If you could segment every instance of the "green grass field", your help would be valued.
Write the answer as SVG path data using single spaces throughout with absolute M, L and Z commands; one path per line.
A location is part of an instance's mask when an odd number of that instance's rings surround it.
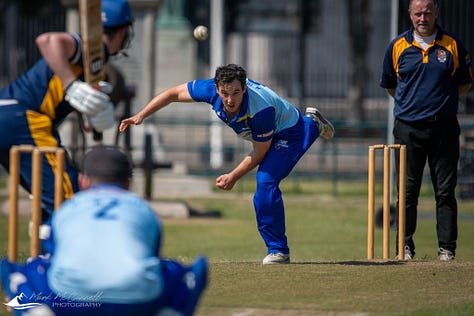
M 164 219 L 163 255 L 189 263 L 199 254 L 208 255 L 211 265 L 210 282 L 197 311 L 197 316 L 212 315 L 414 315 L 474 315 L 474 202 L 459 201 L 459 240 L 456 260 L 452 262 L 437 262 L 437 244 L 434 214 L 434 199 L 428 192 L 420 200 L 418 229 L 415 238 L 417 247 L 415 260 L 411 262 L 400 261 L 366 260 L 367 219 L 366 190 L 364 183 L 349 183 L 340 185 L 338 196 L 332 196 L 329 183 L 289 182 L 284 184 L 287 226 L 287 234 L 291 251 L 292 264 L 281 266 L 262 266 L 261 261 L 267 251 L 257 231 L 252 203 L 251 182 L 235 189 L 240 193 L 217 193 L 210 197 L 187 199 L 186 203 L 201 215 L 186 219 Z M 381 257 L 381 229 L 376 229 L 376 256 Z M 0 242 L 2 252 L 6 253 L 6 229 L 1 229 Z M 392 231 L 391 252 L 395 258 L 395 235 Z M 1 215 L 0 224 L 6 228 L 6 218 Z M 27 250 L 27 244 L 24 240 L 20 247 Z

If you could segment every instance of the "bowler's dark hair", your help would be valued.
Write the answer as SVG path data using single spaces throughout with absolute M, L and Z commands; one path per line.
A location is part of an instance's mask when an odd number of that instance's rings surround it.
M 234 64 L 230 64 L 218 67 L 216 70 L 214 80 L 217 87 L 220 84 L 227 84 L 232 82 L 237 79 L 241 84 L 243 89 L 244 85 L 245 87 L 247 77 L 246 70 L 242 67 L 238 65 Z

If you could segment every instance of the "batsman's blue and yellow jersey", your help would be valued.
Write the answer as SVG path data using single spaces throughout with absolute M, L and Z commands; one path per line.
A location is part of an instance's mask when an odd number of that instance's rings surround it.
M 284 99 L 280 97 L 273 91 L 264 85 L 249 79 L 246 80 L 247 89 L 244 94 L 243 101 L 239 114 L 230 121 L 228 121 L 224 110 L 222 101 L 217 92 L 214 79 L 196 80 L 188 83 L 188 89 L 191 96 L 195 101 L 209 103 L 219 118 L 226 124 L 233 129 L 238 136 L 246 140 L 251 140 L 261 142 L 267 141 L 284 130 L 288 129 L 296 125 L 299 119 L 301 114 L 294 106 Z
M 9 151 L 12 145 L 28 144 L 40 147 L 61 147 L 61 141 L 57 128 L 60 124 L 74 109 L 64 99 L 65 94 L 63 85 L 58 76 L 54 73 L 45 60 L 41 57 L 31 68 L 0 91 L 0 142 L 0 163 L 7 171 L 9 163 Z M 43 189 L 42 196 L 44 209 L 51 214 L 54 208 L 54 170 L 57 162 L 54 154 L 45 154 L 43 161 Z M 66 161 L 63 190 L 65 199 L 69 198 L 78 190 L 77 177 L 77 171 L 70 161 Z M 80 35 L 71 33 L 77 43 L 75 54 L 71 57 L 69 65 L 79 79 L 83 79 L 81 44 Z M 21 182 L 24 189 L 31 190 L 31 155 L 23 154 L 21 160 Z
M 437 26 L 437 34 L 434 42 L 425 50 L 414 40 L 413 28 L 401 34 L 391 42 L 386 52 L 383 63 L 383 70 L 380 82 L 380 86 L 387 89 L 395 89 L 395 99 L 394 116 L 402 121 L 418 121 L 436 115 L 456 115 L 458 110 L 458 87 L 472 82 L 471 59 L 460 41 L 452 34 L 445 31 Z
M 47 116 L 52 120 L 53 126 L 57 126 L 73 109 L 64 99 L 64 88 L 62 82 L 49 66 L 43 58 L 38 61 L 26 72 L 0 91 L 0 100 L 13 100 L 27 110 L 36 112 Z M 76 40 L 77 46 L 76 51 L 70 62 L 70 66 L 79 78 L 82 74 L 82 60 L 80 39 L 78 34 L 72 34 Z M 34 125 L 35 118 L 31 116 L 30 121 Z

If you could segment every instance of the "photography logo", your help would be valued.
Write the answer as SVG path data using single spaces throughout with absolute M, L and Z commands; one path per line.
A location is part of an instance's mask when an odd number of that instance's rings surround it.
M 18 295 L 11 300 L 7 303 L 3 304 L 15 310 L 24 310 L 39 306 L 41 305 L 40 303 L 36 302 L 30 302 L 30 300 L 24 293 L 20 293 L 22 294 Z
M 56 295 L 51 292 L 49 295 L 45 295 L 42 293 L 35 293 L 28 297 L 27 295 L 22 292 L 7 303 L 4 303 L 4 305 L 12 309 L 17 310 L 25 310 L 44 305 L 50 305 L 50 304 L 54 307 L 65 309 L 84 308 L 100 308 L 101 304 L 100 298 L 103 293 L 99 292 L 93 296 L 83 297 L 77 296 L 74 298 L 78 300 L 72 300 L 72 296 L 68 296 L 70 297 Z

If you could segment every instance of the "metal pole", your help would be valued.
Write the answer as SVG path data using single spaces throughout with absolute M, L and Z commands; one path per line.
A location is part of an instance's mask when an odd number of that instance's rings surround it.
M 144 156 L 143 167 L 145 178 L 145 188 L 144 192 L 146 200 L 152 200 L 152 194 L 153 178 L 152 178 L 154 166 L 153 160 L 152 137 L 151 133 L 145 133 L 145 143 Z
M 214 76 L 214 72 L 217 67 L 223 64 L 224 60 L 224 4 L 223 0 L 211 0 L 210 5 L 210 69 L 211 77 Z M 221 167 L 223 163 L 223 137 L 222 126 L 217 118 L 211 110 L 210 117 L 211 122 L 210 129 L 210 164 L 211 168 L 216 169 Z
M 394 98 L 391 96 L 388 97 L 387 134 L 387 144 L 393 144 L 394 142 L 393 132 L 394 122 L 393 107 L 394 109 Z M 398 34 L 398 17 L 399 5 L 398 0 L 391 0 L 391 10 L 390 41 Z M 392 164 L 390 168 L 390 187 L 393 188 L 394 176 L 394 165 Z M 390 201 L 392 204 L 393 198 L 393 190 L 390 190 Z M 394 158 L 394 153 L 391 153 L 391 158 Z

